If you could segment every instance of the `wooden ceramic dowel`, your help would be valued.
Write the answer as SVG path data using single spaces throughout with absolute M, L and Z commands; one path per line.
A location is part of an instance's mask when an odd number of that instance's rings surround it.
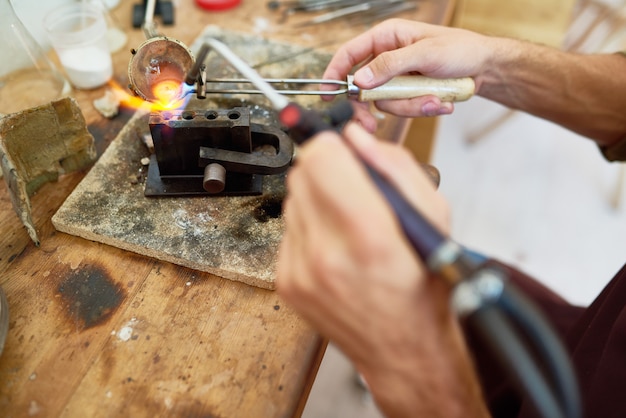
M 378 87 L 371 89 L 358 89 L 357 97 L 359 101 L 370 101 L 394 99 L 406 99 L 428 95 L 433 95 L 438 97 L 445 102 L 457 102 L 467 100 L 473 96 L 475 88 L 475 84 L 473 79 L 468 77 L 463 78 L 443 79 L 439 79 L 420 76 L 399 76 Z M 348 81 L 350 92 L 352 81 L 351 76 Z

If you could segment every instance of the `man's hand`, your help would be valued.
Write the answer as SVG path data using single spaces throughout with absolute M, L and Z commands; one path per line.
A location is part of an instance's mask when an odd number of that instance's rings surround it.
M 476 88 L 480 87 L 481 73 L 493 50 L 490 46 L 491 38 L 464 30 L 399 19 L 391 19 L 380 24 L 344 44 L 335 54 L 324 74 L 324 78 L 333 79 L 344 79 L 356 66 L 363 65 L 354 75 L 355 84 L 364 89 L 369 89 L 379 86 L 397 75 L 418 74 L 436 78 L 474 77 L 477 83 Z M 377 109 L 401 116 L 411 117 L 422 116 L 432 116 L 453 113 L 453 103 L 443 102 L 433 95 L 406 100 L 389 100 L 375 102 Z M 375 128 L 375 120 L 367 112 L 359 111 L 356 118 L 371 132 Z
M 429 276 L 423 264 L 406 241 L 391 209 L 369 178 L 361 160 L 365 161 L 389 180 L 440 229 L 445 233 L 448 227 L 448 207 L 426 174 L 407 151 L 400 146 L 378 141 L 357 124 L 351 123 L 345 127 L 343 138 L 333 132 L 325 132 L 313 138 L 300 149 L 295 165 L 287 176 L 288 195 L 284 204 L 285 230 L 279 253 L 277 273 L 277 292 L 321 333 L 332 340 L 348 355 L 365 378 L 380 408 L 389 416 L 468 417 L 468 411 L 484 411 L 479 388 L 456 319 L 449 308 L 449 288 L 442 280 Z

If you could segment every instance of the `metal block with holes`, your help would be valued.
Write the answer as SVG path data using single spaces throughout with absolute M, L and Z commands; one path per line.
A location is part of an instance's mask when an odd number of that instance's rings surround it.
M 155 152 L 151 157 L 144 195 L 149 196 L 178 195 L 257 195 L 262 193 L 262 176 L 284 173 L 290 165 L 293 155 L 293 143 L 286 133 L 276 127 L 251 123 L 249 107 L 236 107 L 231 109 L 205 110 L 179 110 L 155 112 L 150 114 L 149 125 Z

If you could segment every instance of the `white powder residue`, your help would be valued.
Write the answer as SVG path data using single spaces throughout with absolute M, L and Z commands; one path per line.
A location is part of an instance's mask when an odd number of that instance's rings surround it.
M 111 77 L 113 72 L 111 56 L 108 50 L 103 50 L 95 46 L 89 46 L 84 48 L 63 50 L 59 52 L 59 57 L 65 69 L 70 80 L 75 87 L 80 88 L 92 88 L 100 86 L 106 83 Z
M 258 17 L 254 19 L 254 32 L 257 33 L 262 33 L 267 31 L 271 26 L 271 24 L 268 19 L 259 17 Z
M 185 209 L 180 208 L 174 211 L 173 216 L 175 225 L 184 231 L 187 231 L 192 234 L 198 236 L 204 235 L 206 232 L 207 224 L 214 219 L 207 213 L 200 213 L 192 217 Z
M 121 328 L 119 332 L 117 332 L 117 336 L 119 340 L 123 341 L 127 341 L 130 340 L 133 334 L 133 328 L 137 323 L 138 322 L 136 318 L 132 318 L 131 320 L 126 323 L 124 327 Z
M 185 230 L 189 227 L 191 223 L 187 214 L 186 210 L 182 209 L 178 209 L 173 213 L 175 223 L 178 227 L 184 230 Z
M 123 341 L 128 341 L 132 336 L 133 329 L 130 327 L 123 327 L 119 332 L 118 334 L 118 338 Z
M 169 397 L 167 397 L 164 399 L 164 403 L 167 409 L 170 410 L 171 410 L 174 405 L 174 404 L 173 400 Z
M 29 416 L 34 416 L 40 413 L 41 411 L 41 409 L 36 401 L 31 401 L 29 406 L 28 413 Z

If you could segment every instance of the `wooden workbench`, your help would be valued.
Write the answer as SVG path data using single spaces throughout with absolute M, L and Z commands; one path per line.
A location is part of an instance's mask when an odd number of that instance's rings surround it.
M 32 199 L 34 220 L 41 239 L 41 247 L 35 247 L 13 211 L 4 181 L 0 185 L 0 284 L 9 298 L 10 326 L 4 351 L 0 356 L 0 415 L 4 417 L 42 416 L 49 417 L 153 417 L 157 416 L 266 417 L 297 417 L 302 410 L 327 343 L 271 291 L 256 288 L 55 231 L 50 219 L 86 173 L 64 175 L 58 182 L 45 185 Z M 293 30 L 277 24 L 277 17 L 265 8 L 265 1 L 244 0 L 236 10 L 214 14 L 197 9 L 191 0 L 176 1 L 176 24 L 171 27 L 159 26 L 162 33 L 190 44 L 208 24 L 221 24 L 225 29 L 244 30 L 281 40 L 330 50 L 365 28 L 338 23 Z M 127 113 L 107 121 L 93 109 L 92 100 L 103 95 L 103 89 L 73 92 L 89 124 L 100 155 L 131 115 Z M 146 39 L 141 31 L 130 28 L 132 2 L 122 2 L 112 13 L 129 35 L 127 47 L 114 55 L 115 80 L 124 87 L 127 83 L 126 69 L 130 48 L 138 46 Z M 412 16 L 427 22 L 448 23 L 454 1 L 425 0 Z

